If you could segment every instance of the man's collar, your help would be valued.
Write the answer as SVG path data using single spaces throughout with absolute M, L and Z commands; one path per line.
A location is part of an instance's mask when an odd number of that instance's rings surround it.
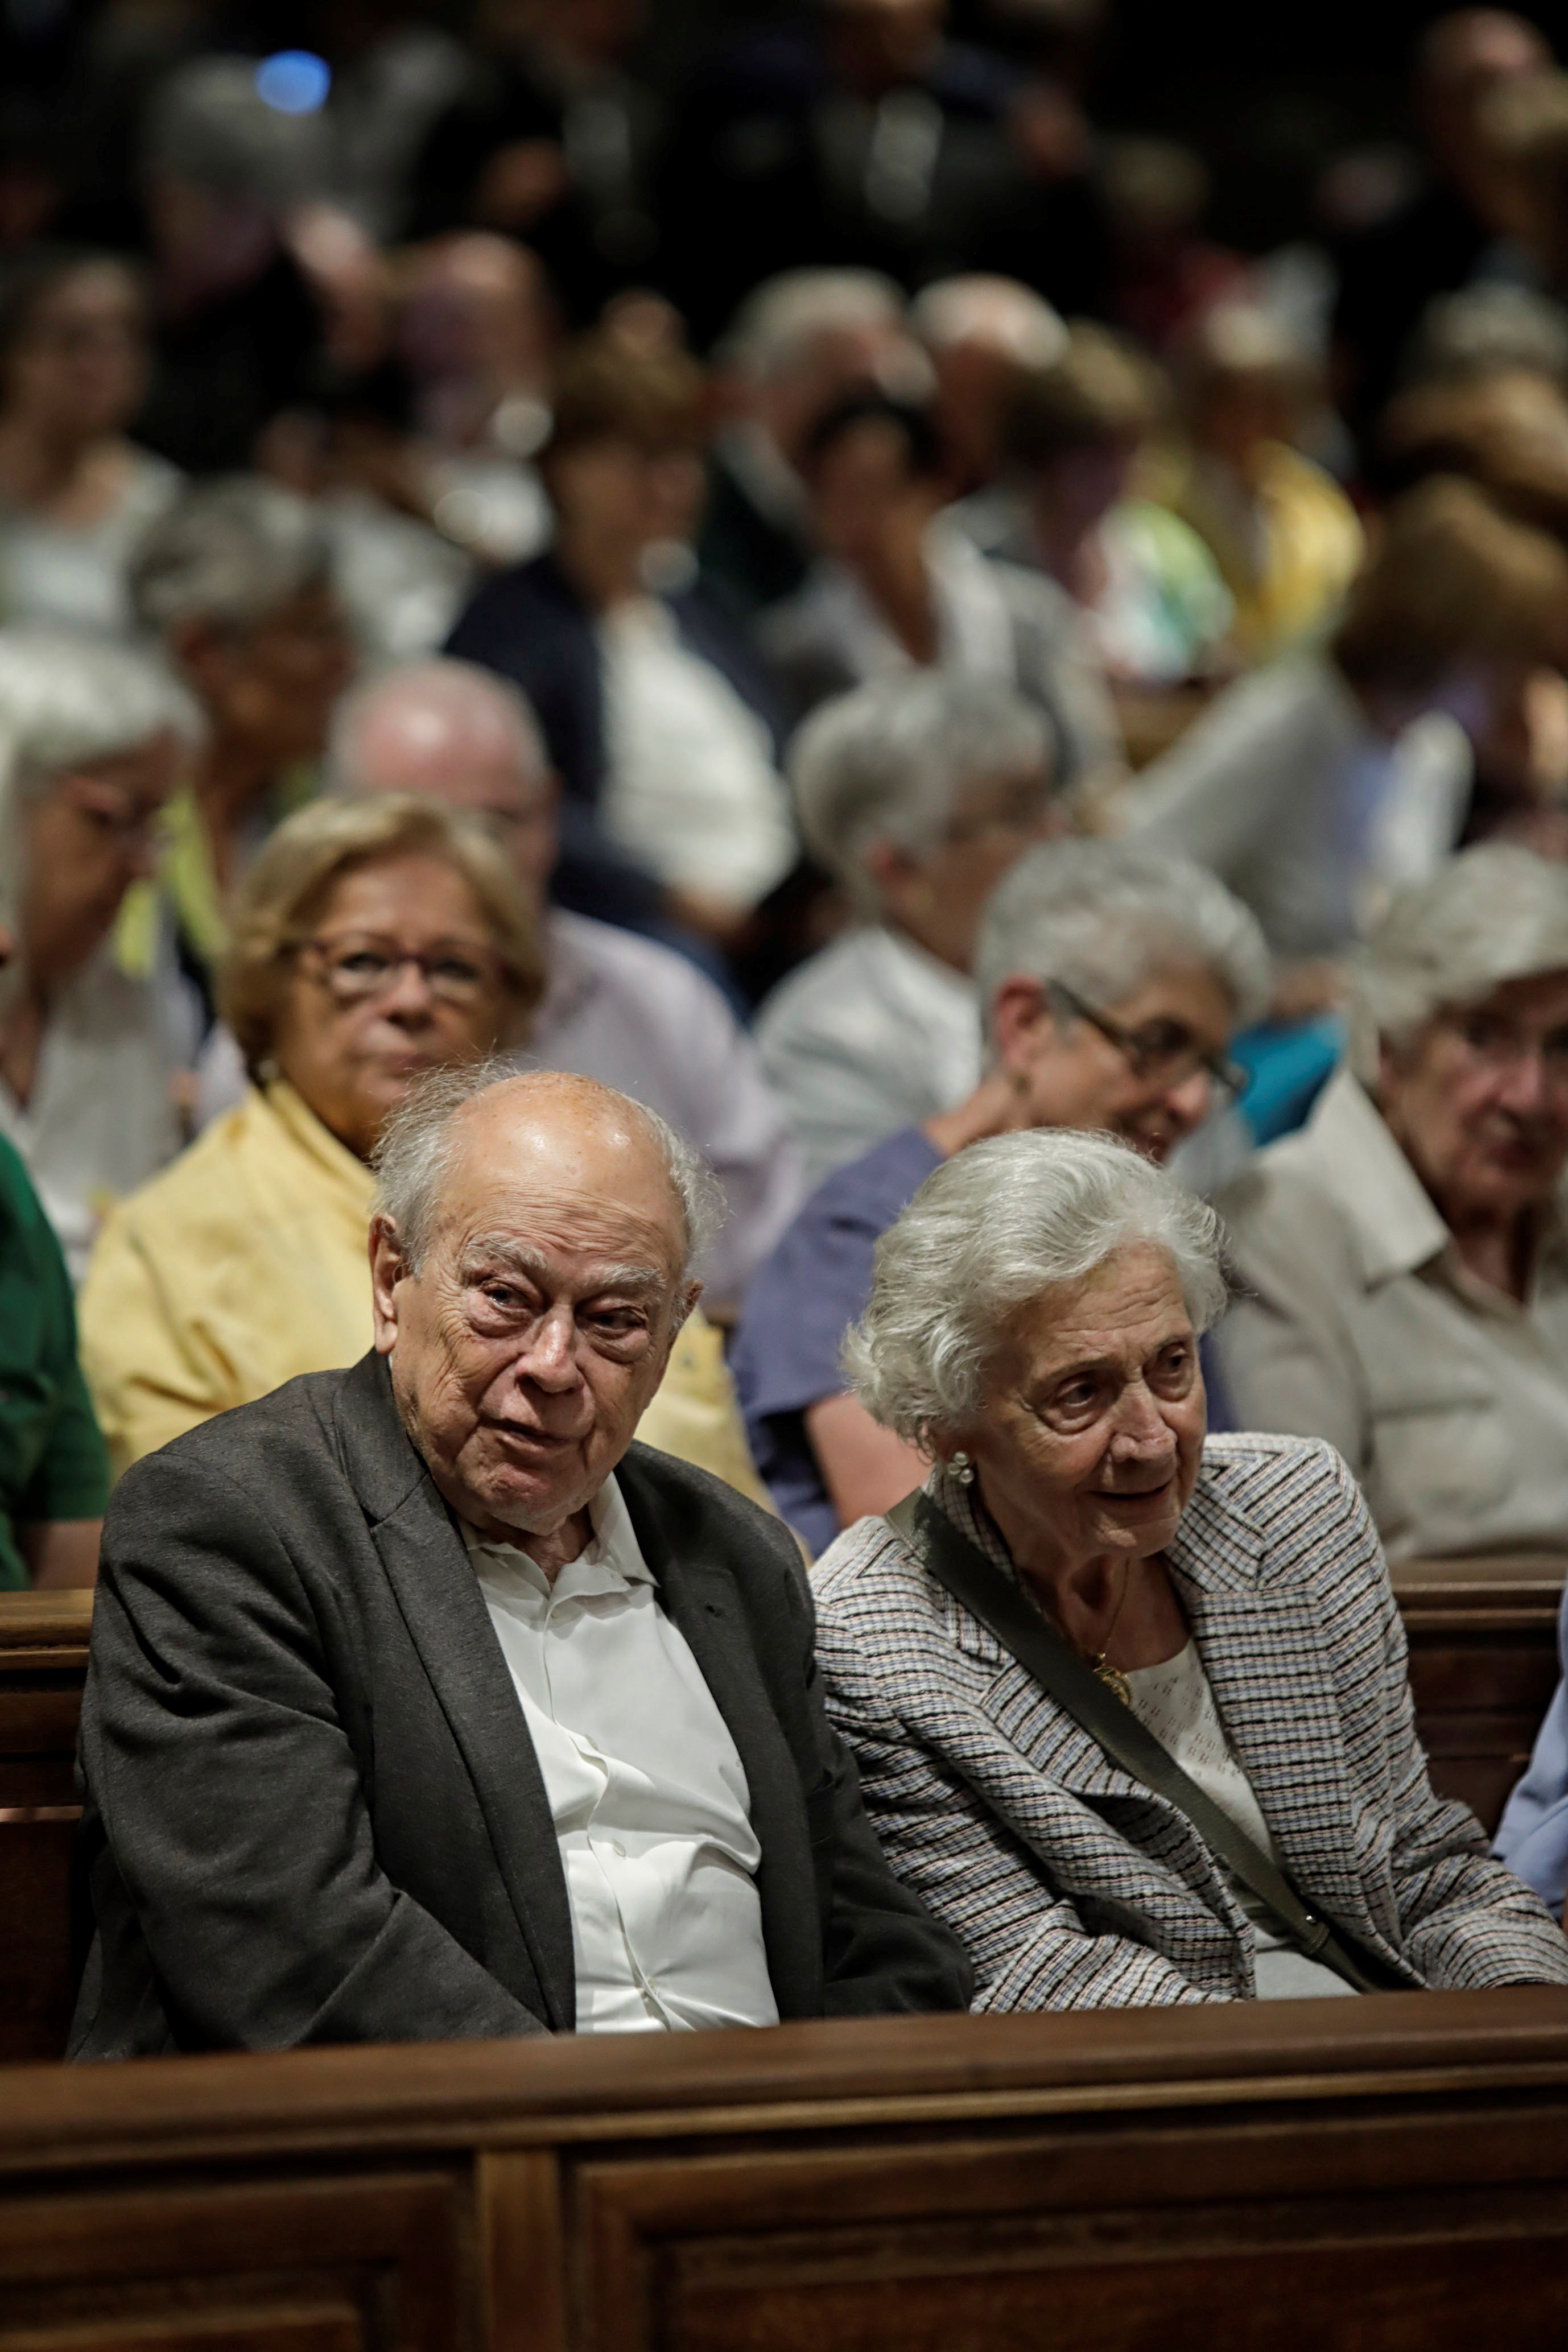
M 587 1505 L 593 1535 L 581 1554 L 560 1570 L 553 1584 L 521 1542 L 483 1538 L 466 1521 L 459 1522 L 466 1545 L 481 1573 L 486 1563 L 521 1580 L 537 1593 L 561 1600 L 618 1593 L 638 1584 L 655 1585 L 657 1580 L 644 1559 L 616 1479 L 612 1474 Z
M 1310 1119 L 1302 1142 L 1311 1160 L 1313 1178 L 1334 1199 L 1353 1235 L 1368 1288 L 1415 1271 L 1441 1255 L 1451 1242 L 1448 1228 L 1369 1094 L 1347 1068 L 1332 1076 Z

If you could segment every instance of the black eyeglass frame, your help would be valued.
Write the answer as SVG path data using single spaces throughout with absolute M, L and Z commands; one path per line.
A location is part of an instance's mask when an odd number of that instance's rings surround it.
M 1172 1073 L 1165 1083 L 1173 1087 L 1202 1070 L 1209 1076 L 1222 1105 L 1235 1102 L 1246 1090 L 1251 1078 L 1244 1066 L 1220 1053 L 1206 1053 L 1192 1043 L 1163 1056 L 1155 1049 L 1140 1042 L 1135 1034 L 1081 998 L 1064 983 L 1054 980 L 1045 983 L 1047 994 L 1060 1001 L 1073 1014 L 1088 1022 L 1121 1054 L 1137 1077 L 1153 1078 L 1163 1058 L 1169 1060 Z

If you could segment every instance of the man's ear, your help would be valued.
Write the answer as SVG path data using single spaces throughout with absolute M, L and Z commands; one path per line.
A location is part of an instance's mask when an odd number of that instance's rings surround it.
M 989 1016 L 989 1028 L 996 1063 L 1005 1069 L 1015 1070 L 1032 1058 L 1045 1033 L 1055 1026 L 1049 996 L 1039 982 L 1025 974 L 1013 974 L 1005 979 L 993 995 Z
M 922 862 L 897 842 L 879 837 L 868 842 L 861 852 L 861 863 L 864 873 L 881 901 L 890 912 L 897 913 L 908 904 L 910 889 L 925 878 Z
M 687 1321 L 697 1307 L 704 1288 L 702 1281 L 692 1279 L 678 1289 L 671 1305 L 668 1340 L 671 1349 Z
M 373 1287 L 373 1306 L 375 1348 L 381 1354 L 390 1355 L 395 1342 L 398 1328 L 396 1286 L 408 1272 L 402 1243 L 391 1217 L 378 1212 L 371 1223 L 368 1245 Z

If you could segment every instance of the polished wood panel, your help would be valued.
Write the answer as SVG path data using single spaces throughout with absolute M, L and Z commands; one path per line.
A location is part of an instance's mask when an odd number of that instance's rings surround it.
M 75 1781 L 75 1749 L 92 1607 L 91 1592 L 65 1591 L 0 1594 L 0 2063 L 22 2061 L 63 2052 L 78 1970 L 71 1900 L 70 1853 L 79 1809 Z
M 184 2179 L 64 2195 L 11 2194 L 0 2202 L 0 2347 L 79 2342 L 106 2352 L 237 2341 L 273 2352 L 442 2352 L 468 2295 L 458 2250 L 465 2223 L 466 2173 L 349 2179 L 311 2176 L 309 2165 L 289 2181 Z
M 73 1807 L 77 1802 L 74 1775 L 76 1736 L 91 1620 L 90 1591 L 0 1593 L 0 1807 Z
M 1064 2016 L 844 2021 L 761 2032 L 296 2053 L 72 2070 L 16 2068 L 0 2077 L 0 2352 L 395 2351 L 434 2345 L 470 2352 L 1427 2352 L 1460 2345 L 1559 2352 L 1568 2323 L 1568 1989 Z
M 1495 1830 L 1508 1796 L 1523 1769 L 1559 1676 L 1558 1620 L 1568 1564 L 1559 1556 L 1518 1556 L 1414 1562 L 1394 1568 L 1393 1580 L 1410 1648 L 1410 1677 L 1420 1735 L 1427 1753 L 1434 1784 L 1441 1793 L 1468 1804 L 1489 1832 Z

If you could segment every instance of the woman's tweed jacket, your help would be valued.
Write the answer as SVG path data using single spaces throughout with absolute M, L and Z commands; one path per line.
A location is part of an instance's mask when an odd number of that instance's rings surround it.
M 922 1566 L 882 1518 L 867 1518 L 839 1537 L 813 1572 L 828 1711 L 858 1757 L 868 1809 L 894 1868 L 963 1940 L 976 1969 L 976 2010 L 1050 2009 L 1226 2000 L 1254 1993 L 1252 1930 L 1206 1848 L 1178 1811 L 1118 1768 Z M 1271 1435 L 1211 1437 L 1195 1492 L 1167 1555 L 1230 1741 L 1259 1801 L 1281 1861 L 1305 1898 L 1419 1985 L 1462 1988 L 1568 1979 L 1568 1940 L 1532 1893 L 1488 1855 L 1485 1835 L 1466 1808 L 1436 1798 L 1414 1730 L 1405 1640 L 1376 1534 L 1351 1473 L 1326 1444 Z M 939 1472 L 927 1492 L 1001 1566 L 1007 1554 L 969 1491 Z

